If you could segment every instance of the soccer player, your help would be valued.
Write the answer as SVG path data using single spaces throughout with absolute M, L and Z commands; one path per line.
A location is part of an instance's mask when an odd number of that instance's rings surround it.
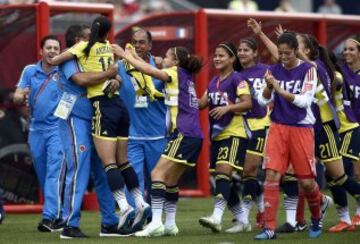
M 31 111 L 31 119 L 29 136 L 28 140 L 35 170 L 39 183 L 44 195 L 44 203 L 42 215 L 42 220 L 38 226 L 38 230 L 42 232 L 48 232 L 62 229 L 61 222 L 61 201 L 66 165 L 65 153 L 61 139 L 59 127 L 59 118 L 54 115 L 55 109 L 60 100 L 61 95 L 59 70 L 57 66 L 53 66 L 50 62 L 53 57 L 59 54 L 60 50 L 60 41 L 54 36 L 49 35 L 42 39 L 40 45 L 40 50 L 41 60 L 35 64 L 26 66 L 22 73 L 14 95 L 14 103 L 23 103 L 27 100 L 29 106 Z
M 343 74 L 345 83 L 349 86 L 352 91 L 353 96 L 351 99 L 351 106 L 353 110 L 355 116 L 358 122 L 360 122 L 360 79 L 360 40 L 359 36 L 355 36 L 346 40 L 344 49 L 343 53 L 344 61 L 345 63 L 341 66 L 342 74 Z M 360 205 L 358 204 L 355 216 L 352 219 L 352 224 L 360 227 Z M 354 167 L 355 167 L 355 176 L 360 183 L 360 164 L 359 159 Z
M 225 231 L 231 233 L 251 230 L 251 225 L 249 222 L 248 218 L 253 202 L 256 201 L 258 205 L 259 209 L 256 219 L 256 226 L 263 228 L 263 205 L 262 188 L 257 177 L 259 167 L 263 159 L 263 153 L 266 136 L 266 128 L 268 128 L 270 124 L 267 108 L 259 105 L 256 98 L 259 94 L 261 89 L 265 82 L 264 75 L 268 67 L 268 65 L 258 62 L 259 57 L 258 50 L 258 45 L 257 40 L 251 37 L 240 39 L 237 51 L 237 55 L 240 61 L 242 68 L 240 72 L 241 76 L 249 83 L 252 99 L 252 109 L 246 113 L 245 118 L 251 134 L 247 146 L 243 172 L 243 194 L 242 192 L 243 197 L 240 214 L 240 221 L 237 221 L 234 226 Z
M 314 135 L 313 126 L 315 119 L 311 109 L 317 82 L 317 73 L 315 68 L 311 64 L 303 62 L 296 57 L 296 53 L 298 49 L 298 42 L 294 33 L 284 33 L 278 38 L 277 45 L 280 63 L 271 66 L 265 76 L 266 85 L 263 89 L 262 93 L 258 98 L 258 102 L 264 106 L 273 101 L 273 110 L 270 116 L 272 121 L 270 126 L 265 149 L 265 160 L 266 178 L 264 183 L 265 227 L 262 232 L 255 237 L 256 240 L 262 240 L 275 239 L 276 214 L 278 206 L 279 194 L 279 182 L 282 175 L 287 171 L 289 164 L 291 164 L 297 177 L 298 177 L 301 189 L 303 190 L 311 212 L 311 225 L 309 233 L 309 238 L 316 238 L 321 234 L 320 221 L 320 202 L 321 194 L 315 180 Z
M 128 157 L 139 179 L 139 185 L 143 195 L 145 185 L 147 194 L 150 203 L 151 179 L 151 173 L 165 148 L 167 141 L 165 138 L 166 130 L 166 124 L 165 120 L 166 114 L 166 107 L 163 100 L 151 100 L 147 95 L 137 95 L 134 88 L 131 80 L 135 79 L 126 71 L 125 64 L 122 60 L 118 62 L 119 67 L 118 72 L 122 80 L 122 84 L 120 90 L 120 96 L 123 100 L 129 112 L 130 118 L 130 122 L 128 148 Z M 136 28 L 133 33 L 131 42 L 138 56 L 151 65 L 156 66 L 155 59 L 150 53 L 152 46 L 152 37 L 150 32 L 141 28 Z M 152 81 L 157 89 L 161 91 L 164 87 L 164 82 L 152 77 Z M 141 229 L 143 224 L 136 220 L 143 217 L 138 215 L 135 219 L 133 226 L 134 231 Z M 152 213 L 148 210 L 143 218 L 144 219 Z M 165 211 L 167 211 L 167 205 L 165 205 Z M 132 203 L 129 198 L 129 203 Z
M 3 205 L 3 201 L 2 192 L 0 192 L 0 223 L 1 225 L 5 217 L 5 211 Z
M 200 127 L 198 104 L 195 87 L 192 75 L 197 73 L 201 69 L 202 65 L 198 57 L 192 55 L 183 47 L 174 47 L 167 50 L 163 63 L 166 68 L 160 70 L 145 62 L 138 57 L 134 51 L 125 51 L 117 45 L 113 45 L 114 53 L 118 56 L 124 58 L 139 71 L 165 82 L 165 94 L 166 92 L 165 104 L 167 105 L 170 118 L 170 137 L 166 148 L 151 174 L 152 184 L 151 195 L 152 217 L 151 223 L 147 225 L 143 231 L 136 232 L 135 236 L 143 237 L 169 235 L 177 235 L 179 231 L 175 221 L 176 207 L 179 195 L 177 184 L 180 178 L 188 166 L 194 166 L 200 152 L 202 143 L 202 133 Z M 162 222 L 162 216 L 164 205 L 167 205 L 165 227 Z
M 235 71 L 240 65 L 235 45 L 229 42 L 225 42 L 218 45 L 215 50 L 213 61 L 215 68 L 220 72 L 210 82 L 207 90 L 199 101 L 200 108 L 203 109 L 209 107 L 210 134 L 211 140 L 211 166 L 215 171 L 216 188 L 215 191 L 215 204 L 212 215 L 200 218 L 199 223 L 206 228 L 210 228 L 214 232 L 220 232 L 222 228 L 221 223 L 225 208 L 230 199 L 237 196 L 237 192 L 230 192 L 230 185 L 232 174 L 235 170 L 242 170 L 248 138 L 244 122 L 244 116 L 240 113 L 245 113 L 250 109 L 252 105 L 249 85 L 241 75 Z M 235 203 L 230 205 L 231 209 L 240 208 L 240 201 Z M 236 196 L 231 196 L 231 194 L 236 194 Z
M 100 237 L 115 236 L 122 236 L 125 234 L 123 230 L 118 230 L 118 218 L 115 213 L 115 206 L 111 192 L 109 188 L 105 173 L 103 169 L 92 142 L 91 135 L 91 127 L 92 109 L 90 101 L 86 98 L 86 86 L 93 85 L 101 82 L 104 78 L 109 79 L 116 76 L 117 71 L 115 67 L 103 72 L 80 72 L 79 65 L 74 58 L 66 62 L 59 66 L 59 70 L 63 73 L 64 79 L 60 80 L 63 82 L 63 97 L 74 97 L 73 108 L 68 113 L 68 118 L 61 121 L 61 128 L 67 156 L 67 167 L 64 199 L 64 210 L 63 217 L 66 226 L 62 232 L 60 237 L 64 239 L 87 237 L 79 228 L 80 214 L 83 196 L 87 188 L 88 179 L 91 173 L 102 217 Z M 86 26 L 76 25 L 71 25 L 65 33 L 66 47 L 69 48 L 78 42 L 89 40 L 90 28 Z M 115 89 L 119 88 L 119 82 L 115 80 L 110 80 Z M 81 85 L 85 87 L 78 86 Z
M 312 107 L 316 121 L 314 126 L 315 130 L 315 145 L 316 149 L 315 154 L 321 161 L 326 162 L 325 166 L 329 168 L 328 176 L 336 179 L 342 176 L 343 168 L 341 158 L 338 147 L 338 141 L 337 124 L 338 120 L 335 108 L 332 101 L 331 86 L 331 79 L 328 72 L 333 73 L 329 68 L 329 59 L 325 57 L 325 50 L 321 50 L 315 39 L 305 35 L 297 34 L 297 38 L 299 43 L 298 55 L 305 60 L 311 63 L 316 67 L 319 77 L 315 97 L 315 102 Z M 304 218 L 304 196 L 302 192 L 298 192 L 297 182 L 295 177 L 291 175 L 294 169 L 290 168 L 286 174 L 282 181 L 282 185 L 285 195 L 284 204 L 286 212 L 286 223 L 277 228 L 275 232 L 282 233 L 291 233 L 295 231 L 301 231 L 307 228 Z M 261 30 L 261 25 L 254 20 L 250 18 L 249 23 L 254 32 L 257 32 L 261 39 L 277 61 L 279 59 L 276 46 Z M 332 198 L 322 194 L 321 203 L 321 222 L 324 217 L 327 209 L 332 202 Z M 283 30 L 280 25 L 276 32 L 279 35 L 283 34 Z M 353 189 L 354 183 L 344 184 Z M 329 150 L 325 153 L 322 151 Z M 312 38 L 313 42 L 309 42 Z
M 104 79 L 101 83 L 87 87 L 87 95 L 93 106 L 92 131 L 93 139 L 96 150 L 103 164 L 111 191 L 120 209 L 120 215 L 119 228 L 129 228 L 136 212 L 127 202 L 125 194 L 125 184 L 135 201 L 137 211 L 143 212 L 150 207 L 144 200 L 140 190 L 136 173 L 128 161 L 127 154 L 127 141 L 129 125 L 129 117 L 128 112 L 117 92 L 114 94 L 108 91 L 108 82 Z M 105 16 L 99 16 L 93 22 L 91 28 L 91 34 L 88 42 L 80 42 L 60 55 L 52 59 L 52 63 L 56 64 L 60 64 L 65 61 L 76 57 L 83 68 L 85 72 L 99 72 L 107 70 L 108 66 L 113 63 L 114 59 L 110 44 L 107 40 L 107 37 L 111 28 L 111 23 Z

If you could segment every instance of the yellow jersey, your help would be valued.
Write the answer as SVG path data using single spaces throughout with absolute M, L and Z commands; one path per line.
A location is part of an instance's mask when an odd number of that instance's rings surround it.
M 106 71 L 110 64 L 114 63 L 114 56 L 109 42 L 107 40 L 105 43 L 97 42 L 91 47 L 88 58 L 85 55 L 84 50 L 89 42 L 82 41 L 77 44 L 68 50 L 72 54 L 77 57 L 78 61 L 82 68 L 84 72 L 99 72 Z M 87 94 L 88 98 L 105 95 L 103 91 L 103 86 L 106 80 L 103 80 L 100 84 L 88 87 L 87 90 Z

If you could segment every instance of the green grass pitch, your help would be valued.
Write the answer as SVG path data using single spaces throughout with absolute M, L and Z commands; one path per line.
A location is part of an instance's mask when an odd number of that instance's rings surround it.
M 0 243 L 63 243 L 67 242 L 76 243 L 120 243 L 124 244 L 131 243 L 161 244 L 166 243 L 173 244 L 178 243 L 191 244 L 204 243 L 209 244 L 214 243 L 218 244 L 247 243 L 259 243 L 259 241 L 252 240 L 258 231 L 253 225 L 253 231 L 249 233 L 231 234 L 222 233 L 218 234 L 212 234 L 210 230 L 205 229 L 198 224 L 199 217 L 207 215 L 211 213 L 213 206 L 213 198 L 199 199 L 181 198 L 178 205 L 177 224 L 180 230 L 179 236 L 173 237 L 139 238 L 134 237 L 120 238 L 101 238 L 98 236 L 100 229 L 100 217 L 98 212 L 82 212 L 81 228 L 90 238 L 82 240 L 60 240 L 59 233 L 39 233 L 36 228 L 37 224 L 40 220 L 40 214 L 24 214 L 20 215 L 14 214 L 8 214 L 2 225 L 0 225 Z M 307 232 L 290 234 L 285 234 L 279 235 L 277 240 L 269 242 L 272 243 L 289 243 L 294 244 L 299 243 L 324 243 L 328 244 L 335 243 L 343 244 L 350 243 L 360 243 L 360 231 L 359 226 L 354 232 L 350 232 L 335 234 L 327 233 L 326 229 L 337 223 L 337 219 L 334 206 L 331 206 L 325 217 L 323 234 L 317 239 L 313 240 L 309 240 L 307 236 Z M 223 230 L 231 226 L 231 214 L 227 210 L 223 222 Z M 278 224 L 284 223 L 284 212 L 282 206 L 278 213 Z M 355 207 L 353 199 L 349 196 L 349 202 L 351 205 L 351 212 L 353 215 Z M 251 218 L 251 222 L 254 224 L 255 215 L 256 211 L 252 211 Z

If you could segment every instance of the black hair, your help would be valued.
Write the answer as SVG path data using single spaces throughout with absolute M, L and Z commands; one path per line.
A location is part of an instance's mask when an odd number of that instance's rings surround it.
M 132 30 L 132 36 L 136 33 L 140 31 L 144 31 L 146 34 L 148 43 L 151 44 L 152 42 L 152 38 L 153 40 L 151 32 L 146 29 L 143 27 L 135 26 L 137 27 L 133 27 Z
M 253 37 L 246 37 L 248 38 L 244 38 L 240 39 L 239 43 L 243 43 L 247 44 L 250 48 L 251 49 L 254 51 L 257 51 L 258 49 L 258 44 L 257 40 Z
M 88 57 L 91 49 L 93 45 L 97 42 L 105 42 L 105 39 L 110 30 L 112 25 L 108 18 L 104 16 L 98 16 L 93 22 L 91 27 L 91 31 L 90 38 L 87 45 L 83 51 L 84 52 L 86 57 Z
M 334 66 L 334 62 L 330 59 L 328 50 L 324 47 L 319 44 L 317 40 L 313 35 L 305 34 L 298 34 L 303 38 L 304 44 L 304 46 L 310 50 L 310 60 L 315 61 L 313 60 L 320 59 L 325 65 L 325 67 L 331 79 L 332 82 L 334 78 L 335 67 Z
M 277 42 L 278 47 L 281 44 L 286 44 L 291 48 L 295 50 L 297 50 L 299 45 L 297 40 L 296 38 L 296 34 L 293 32 L 285 32 L 279 36 Z
M 179 67 L 181 67 L 185 69 L 191 73 L 191 74 L 195 74 L 198 73 L 201 69 L 203 65 L 202 63 L 202 59 L 198 56 L 190 54 L 188 50 L 184 47 L 175 47 L 170 49 L 174 54 L 175 57 L 178 62 Z
M 344 89 L 343 91 L 346 95 L 348 99 L 352 100 L 354 97 L 354 93 L 351 89 L 348 83 L 344 77 L 345 77 L 342 70 L 340 66 L 337 58 L 334 52 L 330 51 L 329 54 L 329 58 L 331 61 L 334 67 L 335 71 L 339 72 L 342 76 L 343 78 L 343 82 L 342 86 L 340 86 L 336 87 L 336 90 L 338 90 L 342 87 Z
M 230 57 L 234 57 L 235 59 L 235 63 L 234 61 L 233 66 L 234 70 L 239 71 L 240 71 L 244 68 L 241 65 L 240 61 L 237 55 L 237 49 L 235 45 L 231 42 L 226 42 L 228 41 L 224 42 L 223 42 L 218 45 L 217 48 L 223 48 Z
M 57 36 L 53 35 L 48 35 L 46 36 L 41 39 L 40 46 L 41 50 L 45 45 L 46 41 L 50 40 L 54 40 L 58 42 L 60 47 L 61 45 L 61 43 Z
M 71 25 L 67 30 L 65 34 L 65 39 L 66 47 L 72 47 L 76 42 L 76 37 L 80 37 L 81 35 L 82 28 L 80 24 L 79 26 L 78 24 L 76 25 Z
M 66 46 L 67 48 L 71 47 L 76 44 L 76 38 L 80 38 L 83 37 L 83 33 L 82 33 L 84 29 L 89 29 L 91 28 L 87 25 L 81 25 L 77 24 L 75 25 L 71 25 L 67 30 L 65 34 L 65 38 Z

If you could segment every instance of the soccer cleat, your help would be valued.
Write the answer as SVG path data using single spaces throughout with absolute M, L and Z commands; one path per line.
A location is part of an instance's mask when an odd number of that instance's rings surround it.
M 352 221 L 352 225 L 355 226 L 360 226 L 360 214 L 358 214 L 354 215 L 354 216 L 351 221 Z
M 51 228 L 52 230 L 50 231 L 55 232 L 62 231 L 65 226 L 65 224 L 63 220 L 61 219 L 57 219 L 52 223 Z
M 260 229 L 263 229 L 265 225 L 264 220 L 264 212 L 258 212 L 256 216 L 256 227 Z
M 126 228 L 126 229 L 131 227 L 132 223 L 132 222 L 134 219 L 135 213 L 134 209 L 130 206 L 123 212 L 120 211 L 119 218 L 118 229 Z
M 176 236 L 179 232 L 179 230 L 177 226 L 176 227 L 176 223 L 175 225 L 168 227 L 169 226 L 165 226 L 164 235 L 167 236 Z
M 52 232 L 52 221 L 47 219 L 42 219 L 40 223 L 39 222 L 37 229 L 39 230 L 37 231 L 44 232 Z
M 213 233 L 219 233 L 222 229 L 221 222 L 216 220 L 215 219 L 213 216 L 210 216 L 206 217 L 201 217 L 199 220 L 200 225 L 201 225 L 206 228 L 210 228 Z
M 60 235 L 60 239 L 66 239 L 83 238 L 88 238 L 88 236 L 83 233 L 80 229 L 81 228 L 76 227 L 72 227 L 66 226 L 68 227 L 64 227 L 64 228 Z
M 324 218 L 326 214 L 327 209 L 332 205 L 333 205 L 333 200 L 330 196 L 324 195 L 323 194 L 321 205 L 321 215 L 319 224 L 321 228 L 322 226 L 322 225 Z
M 329 229 L 328 231 L 332 233 L 336 233 L 345 231 L 349 231 L 350 232 L 355 230 L 355 226 L 351 224 L 345 223 L 347 222 L 340 221 L 339 223 L 334 226 L 330 228 Z
M 320 224 L 320 220 L 318 220 L 312 219 L 311 221 L 312 223 L 309 229 L 309 238 L 314 239 L 312 238 L 316 238 L 320 236 L 322 231 L 321 230 Z
M 118 225 L 113 225 L 109 226 L 101 225 L 101 231 L 99 235 L 101 237 L 127 237 L 132 235 L 134 233 L 130 230 L 122 229 L 118 229 Z
M 1 225 L 5 217 L 5 215 L 4 211 L 0 211 L 0 223 Z
M 226 233 L 236 233 L 245 232 L 249 232 L 253 229 L 252 228 L 250 223 L 247 224 L 244 224 L 240 222 L 236 222 L 234 226 L 225 230 Z
M 295 231 L 297 232 L 301 232 L 305 231 L 308 227 L 308 224 L 307 226 L 306 222 L 301 223 L 299 222 L 298 222 L 295 227 Z
M 261 232 L 257 235 L 256 235 L 254 239 L 257 240 L 269 240 L 276 239 L 277 237 L 277 236 L 274 230 L 271 230 L 266 228 L 261 231 L 263 232 Z
M 156 224 L 152 222 L 150 224 L 146 226 L 144 230 L 136 232 L 135 235 L 137 237 L 156 237 L 163 236 L 165 233 L 165 228 L 163 224 L 162 223 Z
M 132 228 L 133 232 L 136 232 L 142 230 L 146 220 L 147 220 L 147 218 L 151 216 L 151 208 L 146 202 L 146 204 L 137 209 L 135 216 L 134 223 L 133 221 Z
M 296 231 L 296 227 L 293 226 L 289 223 L 287 222 L 285 223 L 280 226 L 276 228 L 275 232 L 278 233 L 294 233 Z

